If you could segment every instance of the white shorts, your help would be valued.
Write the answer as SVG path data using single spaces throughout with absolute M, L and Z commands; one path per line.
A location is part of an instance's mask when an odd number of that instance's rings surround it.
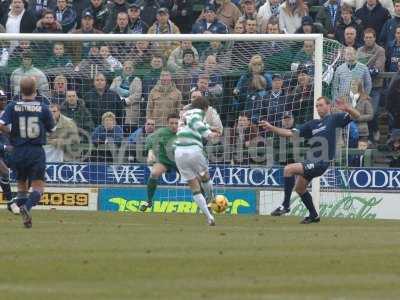
M 175 154 L 175 162 L 181 176 L 185 180 L 191 180 L 203 175 L 208 171 L 208 163 L 204 155 L 202 150 L 197 146 L 192 146 L 182 147 L 176 147 Z

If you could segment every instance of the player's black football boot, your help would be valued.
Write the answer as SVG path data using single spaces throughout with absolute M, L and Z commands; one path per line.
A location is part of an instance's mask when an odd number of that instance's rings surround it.
M 290 209 L 288 208 L 282 207 L 284 206 L 279 206 L 278 208 L 274 210 L 271 214 L 271 216 L 281 216 L 290 212 Z
M 151 208 L 153 204 L 152 201 L 147 201 L 139 207 L 139 209 L 141 212 L 145 212 L 148 208 Z
M 320 221 L 320 217 L 318 216 L 314 217 L 310 216 L 306 217 L 300 222 L 300 224 L 304 224 L 319 223 Z
M 31 228 L 32 226 L 32 218 L 30 213 L 24 204 L 20 208 L 20 213 L 22 217 L 23 223 L 23 224 L 25 227 L 26 228 Z

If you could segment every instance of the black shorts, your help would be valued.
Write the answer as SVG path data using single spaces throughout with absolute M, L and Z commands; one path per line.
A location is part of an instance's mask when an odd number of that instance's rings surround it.
M 323 161 L 314 161 L 316 162 L 309 161 L 305 161 L 302 163 L 304 171 L 303 177 L 307 180 L 310 181 L 314 178 L 323 175 L 328 168 L 329 166 L 329 162 Z
M 46 162 L 44 149 L 40 146 L 24 146 L 16 147 L 13 154 L 13 164 L 15 169 L 17 181 L 36 180 L 45 180 L 45 176 Z

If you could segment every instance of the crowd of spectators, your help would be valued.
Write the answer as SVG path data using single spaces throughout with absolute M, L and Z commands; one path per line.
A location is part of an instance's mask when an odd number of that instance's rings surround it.
M 83 132 L 88 132 L 87 137 L 97 148 L 95 157 L 107 157 L 99 145 L 112 144 L 119 147 L 123 144 L 136 145 L 142 135 L 150 134 L 155 128 L 166 125 L 167 114 L 177 113 L 198 94 L 208 97 L 212 106 L 214 122 L 217 114 L 221 115 L 217 123 L 228 128 L 229 136 L 222 141 L 248 149 L 256 137 L 270 137 L 260 124 L 263 119 L 281 127 L 302 123 L 312 118 L 314 91 L 313 71 L 315 45 L 312 41 L 296 42 L 215 41 L 193 43 L 189 41 L 85 42 L 1 41 L 0 86 L 9 93 L 10 99 L 18 98 L 20 79 L 25 76 L 34 76 L 37 80 L 39 93 L 48 98 L 60 128 L 49 140 L 48 151 L 52 151 L 57 161 L 78 159 L 65 153 L 66 142 L 74 141 Z M 353 124 L 350 136 L 354 148 L 375 147 L 380 143 L 379 120 L 382 115 L 388 116 L 389 136 L 396 137 L 400 125 L 400 0 L 314 0 L 305 2 L 301 0 L 51 0 L 3 0 L 0 4 L 0 32 L 12 33 L 131 34 L 170 34 L 189 33 L 200 34 L 319 33 L 342 44 L 343 59 L 335 66 L 332 80 L 324 83 L 333 100 L 343 97 L 361 111 L 362 118 Z M 390 80 L 382 78 L 381 72 L 399 72 Z M 135 161 L 135 151 L 127 150 L 129 161 Z M 240 161 L 232 157 L 233 162 L 251 162 L 249 158 Z

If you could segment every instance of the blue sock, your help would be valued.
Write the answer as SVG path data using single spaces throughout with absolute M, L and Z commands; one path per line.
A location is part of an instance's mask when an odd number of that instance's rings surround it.
M 28 199 L 25 204 L 29 212 L 29 209 L 30 211 L 32 207 L 37 205 L 37 204 L 40 200 L 42 195 L 39 191 L 33 190 L 30 194 Z
M 290 200 L 291 196 L 295 183 L 295 176 L 290 176 L 292 177 L 284 177 L 284 200 L 282 206 L 285 208 L 289 209 L 290 207 Z
M 301 199 L 304 204 L 308 210 L 310 214 L 310 217 L 317 217 L 318 215 L 315 208 L 313 203 L 311 194 L 307 191 L 302 195 L 301 194 Z
M 9 183 L 5 183 L 1 182 L 0 185 L 3 191 L 3 194 L 7 202 L 10 202 L 12 199 L 12 195 L 11 188 Z

